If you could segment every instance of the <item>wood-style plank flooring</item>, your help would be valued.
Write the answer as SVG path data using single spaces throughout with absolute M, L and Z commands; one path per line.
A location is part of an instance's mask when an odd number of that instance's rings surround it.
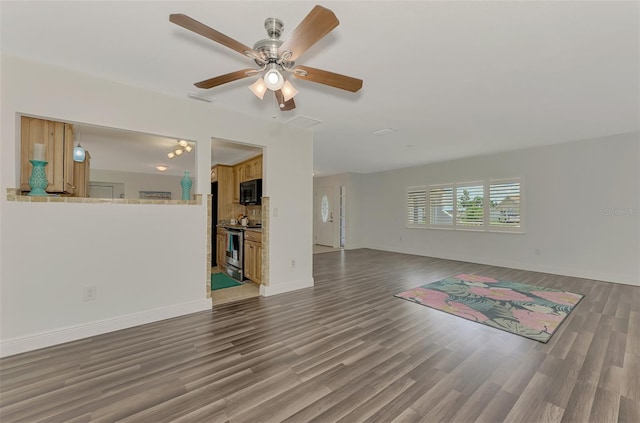
M 640 288 L 582 279 L 363 249 L 314 255 L 315 287 L 267 298 L 254 298 L 217 307 L 211 310 L 1 359 L 0 421 L 13 422 L 504 422 L 640 422 Z M 394 293 L 462 272 L 473 273 L 578 292 L 587 295 L 546 345 L 393 297 Z

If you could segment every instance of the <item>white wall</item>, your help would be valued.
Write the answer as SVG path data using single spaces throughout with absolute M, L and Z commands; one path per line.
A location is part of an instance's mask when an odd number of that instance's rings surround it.
M 210 308 L 206 295 L 207 266 L 206 262 L 207 220 L 206 206 L 178 206 L 103 204 L 25 203 L 7 201 L 5 191 L 18 185 L 19 133 L 18 114 L 25 113 L 55 119 L 73 121 L 196 141 L 197 180 L 209 179 L 211 137 L 265 146 L 264 165 L 265 195 L 270 197 L 272 206 L 269 267 L 271 284 L 263 293 L 267 295 L 312 285 L 312 133 L 273 122 L 257 120 L 185 98 L 175 98 L 61 69 L 3 56 L 1 66 L 1 129 L 0 264 L 0 353 L 6 355 L 158 319 Z M 82 302 L 83 286 L 97 286 L 98 301 Z M 208 194 L 209 184 L 198 184 L 196 193 Z M 290 267 L 291 259 L 296 259 L 296 267 Z
M 90 182 L 99 182 L 124 183 L 124 194 L 126 199 L 139 199 L 139 191 L 156 191 L 171 192 L 171 200 L 180 200 L 182 197 L 182 191 L 180 183 L 182 176 L 158 174 L 149 174 L 133 172 L 126 172 L 98 169 L 90 169 Z M 195 178 L 193 178 L 193 187 L 197 186 Z M 192 188 L 191 193 L 196 191 Z
M 363 223 L 362 219 L 363 213 L 363 183 L 365 175 L 353 173 L 345 173 L 341 174 L 322 177 L 314 177 L 314 194 L 319 188 L 326 187 L 335 187 L 337 195 L 339 195 L 339 187 L 344 186 L 346 190 L 346 226 L 345 249 L 354 249 L 363 247 Z M 336 242 L 339 243 L 339 220 L 335 218 L 336 224 Z M 314 207 L 318 207 L 318 205 L 314 203 Z
M 638 132 L 477 157 L 366 175 L 364 195 L 364 221 L 365 245 L 370 248 L 553 273 L 636 285 L 640 285 L 640 232 L 639 167 L 640 157 L 639 136 Z M 406 228 L 406 190 L 409 186 L 512 177 L 524 177 L 525 234 L 505 234 Z M 541 255 L 535 255 L 535 249 L 540 249 Z

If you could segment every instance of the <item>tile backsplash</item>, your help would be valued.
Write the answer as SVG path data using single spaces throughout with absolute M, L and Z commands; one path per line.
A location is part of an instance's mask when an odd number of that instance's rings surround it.
M 262 223 L 262 207 L 259 205 L 250 205 L 246 207 L 246 213 L 251 223 Z

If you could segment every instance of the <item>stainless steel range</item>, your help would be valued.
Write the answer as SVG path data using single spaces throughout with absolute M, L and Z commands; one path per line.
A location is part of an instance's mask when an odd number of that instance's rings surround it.
M 243 257 L 244 231 L 241 229 L 237 229 L 225 228 L 226 236 L 226 249 L 225 253 L 226 261 L 226 270 L 229 276 L 241 282 L 243 281 Z

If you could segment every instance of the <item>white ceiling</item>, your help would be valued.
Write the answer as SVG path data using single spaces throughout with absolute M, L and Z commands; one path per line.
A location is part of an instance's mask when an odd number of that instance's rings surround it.
M 284 39 L 311 9 L 316 2 L 233 1 L 25 2 L 1 2 L 1 53 L 39 61 L 176 96 L 198 93 L 213 98 L 216 106 L 236 110 L 265 119 L 276 118 L 286 122 L 299 115 L 321 120 L 314 130 L 314 166 L 317 174 L 326 175 L 348 171 L 365 173 L 457 158 L 639 130 L 639 3 L 606 1 L 503 1 L 321 2 L 335 13 L 341 24 L 301 57 L 298 63 L 364 79 L 363 89 L 355 94 L 294 78 L 292 82 L 299 89 L 294 112 L 279 112 L 268 95 L 261 102 L 246 88 L 255 78 L 237 81 L 207 91 L 195 88 L 192 83 L 254 65 L 244 56 L 169 22 L 170 13 L 184 13 L 247 45 L 266 37 L 262 22 L 269 16 L 284 20 Z M 371 132 L 387 127 L 397 130 L 391 134 L 378 137 Z

